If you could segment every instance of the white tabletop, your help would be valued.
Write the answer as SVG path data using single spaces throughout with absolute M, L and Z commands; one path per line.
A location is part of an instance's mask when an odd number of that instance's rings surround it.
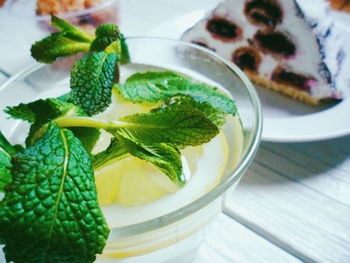
M 237 188 L 229 198 L 220 217 L 198 253 L 196 263 L 229 262 L 253 262 L 258 263 L 287 262 L 350 262 L 350 136 L 320 142 L 304 143 L 287 143 L 283 144 L 263 142 L 253 163 Z M 197 16 L 215 6 L 219 0 L 179 0 L 175 1 L 165 0 L 121 0 L 121 27 L 129 35 L 155 35 L 155 29 L 167 21 L 191 15 Z M 23 40 L 31 37 L 16 34 L 12 27 L 13 20 L 4 12 L 0 10 L 0 83 L 31 62 L 28 51 L 28 44 Z

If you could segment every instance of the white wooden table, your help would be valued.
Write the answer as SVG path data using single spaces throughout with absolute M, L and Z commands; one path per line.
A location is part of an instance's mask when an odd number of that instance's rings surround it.
M 198 253 L 196 263 L 263 262 L 273 263 L 278 262 L 324 262 L 345 263 L 350 262 L 350 136 L 321 142 L 284 144 L 263 142 L 255 160 L 224 208 L 224 212 L 214 226 L 214 230 L 208 237 Z M 215 6 L 218 0 L 179 0 L 175 1 L 165 0 L 121 0 L 121 28 L 130 35 L 151 35 L 154 28 L 172 19 L 201 10 L 208 10 Z M 4 12 L 0 12 L 0 83 L 31 62 L 28 51 L 28 44 L 22 39 L 30 39 L 29 33 L 25 36 L 17 34 L 15 22 Z

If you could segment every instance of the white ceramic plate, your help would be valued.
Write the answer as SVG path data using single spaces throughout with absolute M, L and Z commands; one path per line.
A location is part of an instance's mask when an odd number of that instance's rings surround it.
M 302 142 L 324 140 L 338 137 L 350 134 L 350 95 L 345 99 L 339 103 L 334 105 L 312 106 L 306 105 L 264 88 L 256 87 L 260 96 L 263 107 L 264 117 L 264 128 L 262 137 L 264 141 L 283 142 Z M 147 35 L 152 36 L 171 38 L 180 38 L 183 32 L 193 25 L 204 16 L 205 11 L 199 10 L 168 21 L 151 30 Z M 333 13 L 339 26 L 350 41 L 350 33 L 347 28 L 350 23 L 350 15 L 337 13 Z M 349 68 L 350 75 L 350 61 L 348 65 L 343 65 Z

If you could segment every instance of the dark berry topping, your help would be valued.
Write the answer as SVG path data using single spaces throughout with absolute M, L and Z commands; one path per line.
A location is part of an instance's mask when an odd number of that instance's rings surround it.
M 296 47 L 292 41 L 287 35 L 281 32 L 268 30 L 264 30 L 266 31 L 259 31 L 255 34 L 254 39 L 255 42 L 258 47 L 260 47 L 263 52 L 268 53 L 272 53 L 276 55 L 280 55 L 287 58 L 296 54 Z
M 254 72 L 257 71 L 257 70 L 260 65 L 261 61 L 261 57 L 257 50 L 255 48 L 249 47 L 241 47 L 236 50 L 235 51 L 232 56 L 232 61 L 239 66 L 242 70 L 246 70 Z
M 311 87 L 316 81 L 313 77 L 300 74 L 290 71 L 287 70 L 281 67 L 277 67 L 274 71 L 271 78 L 274 81 L 288 85 L 302 90 L 309 91 Z
M 252 0 L 254 1 L 248 1 L 245 6 L 245 10 L 244 10 L 249 22 L 256 25 L 275 26 L 281 22 L 282 20 L 283 13 L 280 6 L 276 1 L 272 0 L 261 0 L 257 1 Z
M 241 35 L 241 31 L 240 27 L 231 21 L 230 21 L 225 18 L 217 17 L 215 17 L 207 21 L 206 28 L 209 31 L 213 37 L 221 40 L 225 42 L 237 40 Z

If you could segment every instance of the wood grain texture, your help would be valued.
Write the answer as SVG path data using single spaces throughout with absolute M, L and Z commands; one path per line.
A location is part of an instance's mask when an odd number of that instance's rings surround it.
M 200 248 L 198 254 L 194 263 L 235 263 L 252 263 L 250 262 L 263 263 L 279 262 L 288 263 L 296 263 L 301 261 L 284 251 L 250 230 L 230 218 L 222 213 L 213 225 L 211 231 L 207 236 L 204 243 Z
M 258 153 L 257 157 L 235 192 L 230 197 L 224 210 L 235 219 L 297 257 L 308 262 L 350 262 L 350 186 L 349 182 L 350 170 L 350 137 L 323 142 L 296 144 L 284 144 L 264 143 Z

